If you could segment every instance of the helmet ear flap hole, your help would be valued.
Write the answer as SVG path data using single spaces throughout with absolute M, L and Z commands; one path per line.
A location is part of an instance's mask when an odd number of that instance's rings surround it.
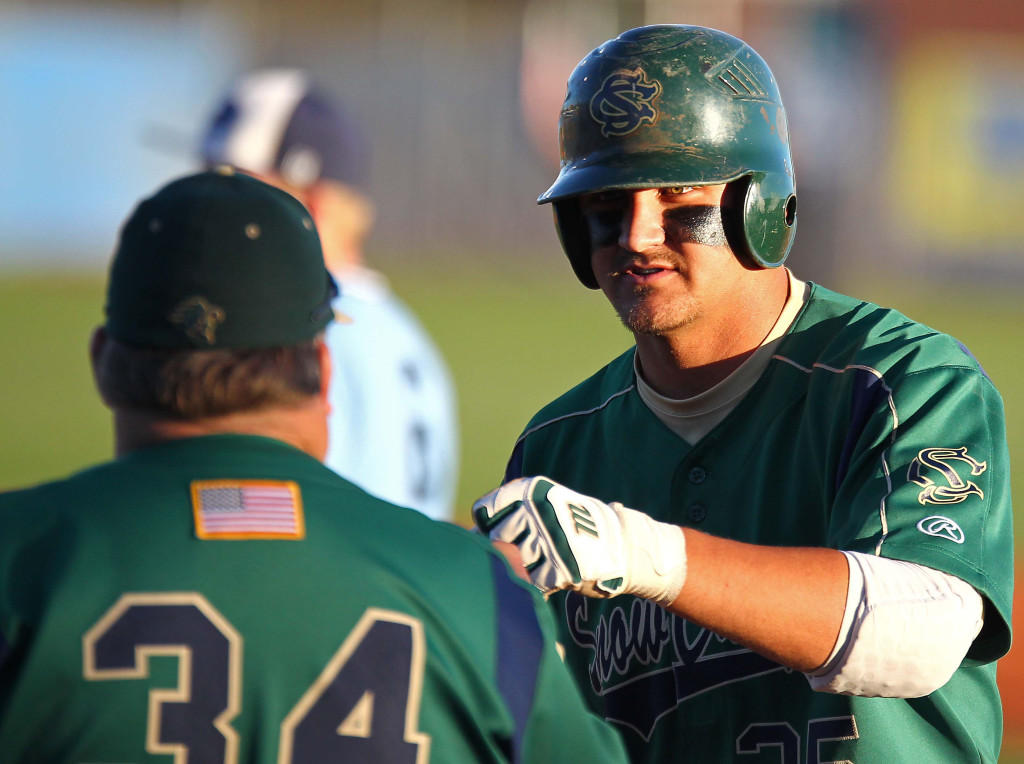
M 795 193 L 789 196 L 785 205 L 785 212 L 784 216 L 786 225 L 791 228 L 796 223 L 797 209 L 797 198 Z

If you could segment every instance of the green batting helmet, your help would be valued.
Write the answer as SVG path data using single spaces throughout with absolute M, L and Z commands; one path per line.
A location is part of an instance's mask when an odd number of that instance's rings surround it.
M 552 202 L 559 236 L 577 277 L 588 287 L 598 288 L 590 263 L 589 237 L 580 212 L 578 195 L 602 191 L 730 183 L 732 204 L 723 202 L 723 219 L 731 245 L 764 268 L 781 266 L 791 249 L 796 227 L 795 180 L 784 107 L 774 77 L 764 60 L 743 41 L 717 30 L 697 26 L 653 25 L 627 31 L 590 52 L 571 74 L 560 118 L 561 168 L 558 177 L 537 203 Z

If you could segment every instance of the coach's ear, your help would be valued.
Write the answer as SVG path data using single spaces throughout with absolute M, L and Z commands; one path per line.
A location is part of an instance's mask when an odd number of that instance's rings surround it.
M 98 361 L 107 341 L 107 335 L 103 326 L 99 326 L 94 329 L 91 336 L 89 350 L 91 364 L 94 374 Z
M 99 326 L 93 330 L 90 340 L 89 348 L 90 364 L 94 384 L 101 397 L 105 405 L 109 405 L 103 393 L 103 387 L 100 383 L 98 374 L 99 370 L 99 363 L 108 341 L 108 336 L 103 326 Z
M 327 414 L 330 414 L 331 410 L 328 394 L 332 371 L 331 359 L 329 350 L 322 336 L 317 341 L 317 348 L 318 360 L 320 368 L 320 397 Z

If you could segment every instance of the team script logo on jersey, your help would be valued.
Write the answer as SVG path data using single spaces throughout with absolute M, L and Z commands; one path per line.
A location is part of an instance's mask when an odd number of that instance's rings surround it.
M 201 296 L 195 296 L 182 301 L 171 313 L 169 318 L 173 323 L 182 324 L 188 336 L 197 340 L 204 341 L 209 345 L 214 344 L 217 327 L 227 318 L 224 309 L 211 303 Z
M 644 124 L 653 124 L 659 115 L 652 102 L 662 93 L 662 85 L 656 80 L 649 80 L 643 69 L 639 67 L 633 71 L 623 70 L 617 71 L 607 77 L 591 100 L 590 105 L 591 116 L 601 125 L 602 136 L 624 136 L 630 134 Z
M 788 669 L 708 630 L 673 615 L 647 600 L 626 597 L 613 601 L 595 601 L 572 591 L 565 598 L 567 623 L 573 643 L 593 653 L 588 667 L 591 689 L 603 699 L 605 717 L 635 729 L 645 740 L 649 740 L 659 719 L 685 701 L 712 689 L 766 674 Z
M 921 450 L 918 455 L 911 463 L 908 470 L 908 479 L 924 488 L 917 497 L 920 504 L 954 504 L 962 502 L 974 494 L 983 499 L 985 494 L 975 483 L 965 479 L 957 472 L 957 465 L 962 469 L 969 468 L 970 477 L 980 475 L 987 469 L 987 463 L 978 461 L 968 455 L 966 446 L 957 448 L 930 448 Z

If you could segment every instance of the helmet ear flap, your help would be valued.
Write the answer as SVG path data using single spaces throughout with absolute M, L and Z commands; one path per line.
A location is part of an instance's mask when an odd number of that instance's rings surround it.
M 782 265 L 791 250 L 797 226 L 797 197 L 791 176 L 756 172 L 751 174 L 748 186 L 743 197 L 742 219 L 744 251 L 756 264 L 764 268 L 774 268 Z
M 556 227 L 562 246 L 579 281 L 591 289 L 598 289 L 598 284 L 592 268 L 590 238 L 589 232 L 583 218 L 578 197 L 572 197 L 552 203 Z

